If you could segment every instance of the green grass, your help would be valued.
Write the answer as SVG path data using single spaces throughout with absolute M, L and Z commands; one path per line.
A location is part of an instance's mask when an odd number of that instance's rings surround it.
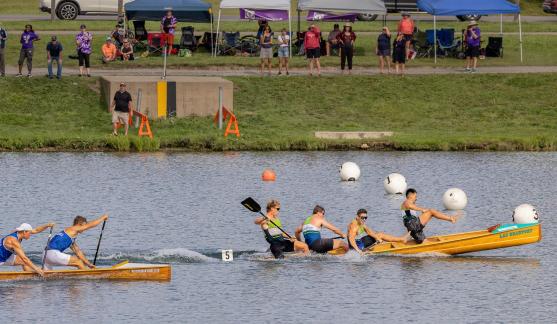
M 0 6 L 0 14 L 38 14 L 41 12 L 38 10 L 39 4 L 39 0 L 19 0 L 17 1 L 12 1 L 9 6 Z M 522 10 L 522 15 L 544 15 L 543 11 L 541 7 L 543 0 L 522 0 L 520 2 Z M 207 2 L 211 3 L 215 11 L 218 9 L 219 0 L 207 0 Z M 292 7 L 294 11 L 297 4 L 297 0 L 292 0 Z M 235 13 L 238 11 L 231 11 L 231 13 Z
M 240 126 L 241 138 L 230 137 L 225 139 L 209 117 L 201 117 L 152 121 L 155 140 L 109 136 L 111 131 L 110 118 L 96 91 L 95 80 L 83 80 L 76 78 L 66 78 L 62 81 L 48 81 L 42 78 L 24 79 L 9 78 L 0 80 L 4 95 L 0 97 L 0 148 L 6 150 L 123 150 L 150 151 L 162 148 L 176 148 L 195 151 L 220 150 L 300 150 L 357 149 L 365 142 L 373 149 L 422 150 L 557 150 L 557 140 L 557 97 L 551 95 L 557 82 L 557 75 L 549 74 L 530 75 L 459 75 L 405 76 L 328 77 L 314 78 L 303 77 L 277 78 L 241 77 L 228 78 L 235 84 L 234 103 Z M 395 131 L 395 136 L 379 141 L 332 141 L 314 139 L 314 131 L 387 131 Z
M 520 62 L 518 39 L 517 35 L 505 36 L 504 45 L 504 58 L 490 58 L 481 61 L 480 65 L 485 66 L 544 65 L 557 65 L 557 57 L 553 54 L 557 52 L 557 36 L 534 35 L 524 37 L 524 63 Z M 260 61 L 258 57 L 220 56 L 215 59 L 201 49 L 191 57 L 169 56 L 168 61 L 169 68 L 209 68 L 217 66 L 230 68 L 239 67 L 257 67 Z M 94 40 L 94 51 L 91 57 L 92 67 L 106 69 L 160 68 L 164 59 L 160 56 L 141 58 L 132 62 L 116 62 L 109 64 L 102 64 L 100 58 L 102 37 L 96 36 Z M 357 43 L 355 65 L 363 67 L 375 66 L 379 63 L 374 53 L 376 42 L 376 36 L 366 35 L 358 38 Z M 63 35 L 58 38 L 65 47 L 64 60 L 65 67 L 77 68 L 77 60 L 66 59 L 69 54 L 75 54 L 74 37 L 70 35 Z M 46 44 L 49 39 L 48 35 L 42 35 L 41 41 L 35 43 L 34 67 L 46 67 Z M 11 40 L 8 44 L 6 51 L 6 64 L 16 66 L 19 56 L 20 44 Z M 452 58 L 443 58 L 438 60 L 438 66 L 443 67 L 461 66 L 464 61 Z M 424 58 L 415 60 L 409 64 L 409 68 L 420 66 L 434 66 L 433 59 Z M 308 63 L 304 58 L 299 56 L 292 58 L 291 67 L 303 67 Z M 323 66 L 338 66 L 338 57 L 324 57 L 322 61 Z

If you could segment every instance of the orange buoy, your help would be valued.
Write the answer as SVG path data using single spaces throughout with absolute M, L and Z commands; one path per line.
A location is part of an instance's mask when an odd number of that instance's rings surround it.
M 265 169 L 262 174 L 262 180 L 265 181 L 271 181 L 271 182 L 276 180 L 276 176 L 275 172 L 271 169 Z

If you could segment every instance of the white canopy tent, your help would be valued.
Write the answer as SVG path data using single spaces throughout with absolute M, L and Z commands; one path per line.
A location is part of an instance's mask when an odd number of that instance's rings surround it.
M 216 56 L 218 52 L 218 41 L 220 36 L 219 31 L 220 31 L 221 9 L 239 9 L 244 8 L 248 9 L 271 10 L 283 10 L 288 11 L 289 28 L 290 32 L 292 30 L 291 17 L 291 5 L 290 0 L 267 0 L 263 1 L 259 0 L 222 0 L 220 4 L 217 21 L 217 44 L 214 55 Z M 290 49 L 290 57 L 292 54 L 292 37 L 290 37 L 290 41 L 289 45 Z
M 369 14 L 386 15 L 387 11 L 386 10 L 385 3 L 381 0 L 308 0 L 298 0 L 298 29 L 300 29 L 300 12 L 306 10 L 310 10 L 330 12 L 343 12 L 348 13 Z

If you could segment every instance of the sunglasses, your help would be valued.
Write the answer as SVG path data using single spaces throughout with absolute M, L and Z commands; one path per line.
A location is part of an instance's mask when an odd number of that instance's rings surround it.
M 368 217 L 366 216 L 360 216 L 360 219 L 365 220 L 367 220 Z
M 280 207 L 277 207 L 276 210 L 279 211 L 280 211 Z

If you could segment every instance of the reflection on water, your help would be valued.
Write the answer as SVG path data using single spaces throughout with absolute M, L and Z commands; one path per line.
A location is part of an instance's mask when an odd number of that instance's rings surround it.
M 404 152 L 260 153 L 229 152 L 221 154 L 123 153 L 54 154 L 0 153 L 0 230 L 3 234 L 23 221 L 36 225 L 54 221 L 59 229 L 70 224 L 73 217 L 80 213 L 92 218 L 106 212 L 111 215 L 103 236 L 100 263 L 107 266 L 128 258 L 136 262 L 160 262 L 173 264 L 173 280 L 167 283 L 71 280 L 0 282 L 0 317 L 2 321 L 54 323 L 98 322 L 159 322 L 192 323 L 308 321 L 313 322 L 492 322 L 553 322 L 556 315 L 557 262 L 553 254 L 557 246 L 553 232 L 557 229 L 551 220 L 557 189 L 553 182 L 557 175 L 557 153 L 434 153 Z M 540 213 L 545 235 L 541 243 L 462 256 L 360 256 L 352 252 L 342 257 L 314 256 L 277 260 L 269 259 L 268 247 L 259 228 L 253 224 L 254 216 L 238 203 L 248 196 L 254 196 L 263 206 L 267 199 L 276 198 L 281 201 L 281 216 L 285 229 L 291 233 L 309 214 L 315 204 L 325 205 L 329 221 L 344 230 L 358 208 L 368 208 L 368 223 L 374 229 L 395 235 L 404 234 L 399 208 L 402 195 L 385 195 L 382 182 L 386 175 L 395 171 L 403 174 L 410 185 L 420 192 L 420 205 L 442 210 L 441 197 L 449 187 L 461 187 L 467 194 L 469 202 L 464 216 L 455 225 L 433 220 L 426 229 L 428 236 L 484 229 L 494 224 L 510 222 L 513 208 L 522 203 L 534 204 Z M 339 182 L 338 167 L 345 161 L 357 162 L 363 173 L 356 183 Z M 22 244 L 33 260 L 38 262 L 47 234 L 40 234 Z M 94 252 L 99 233 L 97 229 L 80 235 L 79 244 L 90 257 Z M 279 176 L 274 184 L 260 181 L 261 171 L 271 166 Z M 233 249 L 235 260 L 229 264 L 220 261 L 220 249 Z

